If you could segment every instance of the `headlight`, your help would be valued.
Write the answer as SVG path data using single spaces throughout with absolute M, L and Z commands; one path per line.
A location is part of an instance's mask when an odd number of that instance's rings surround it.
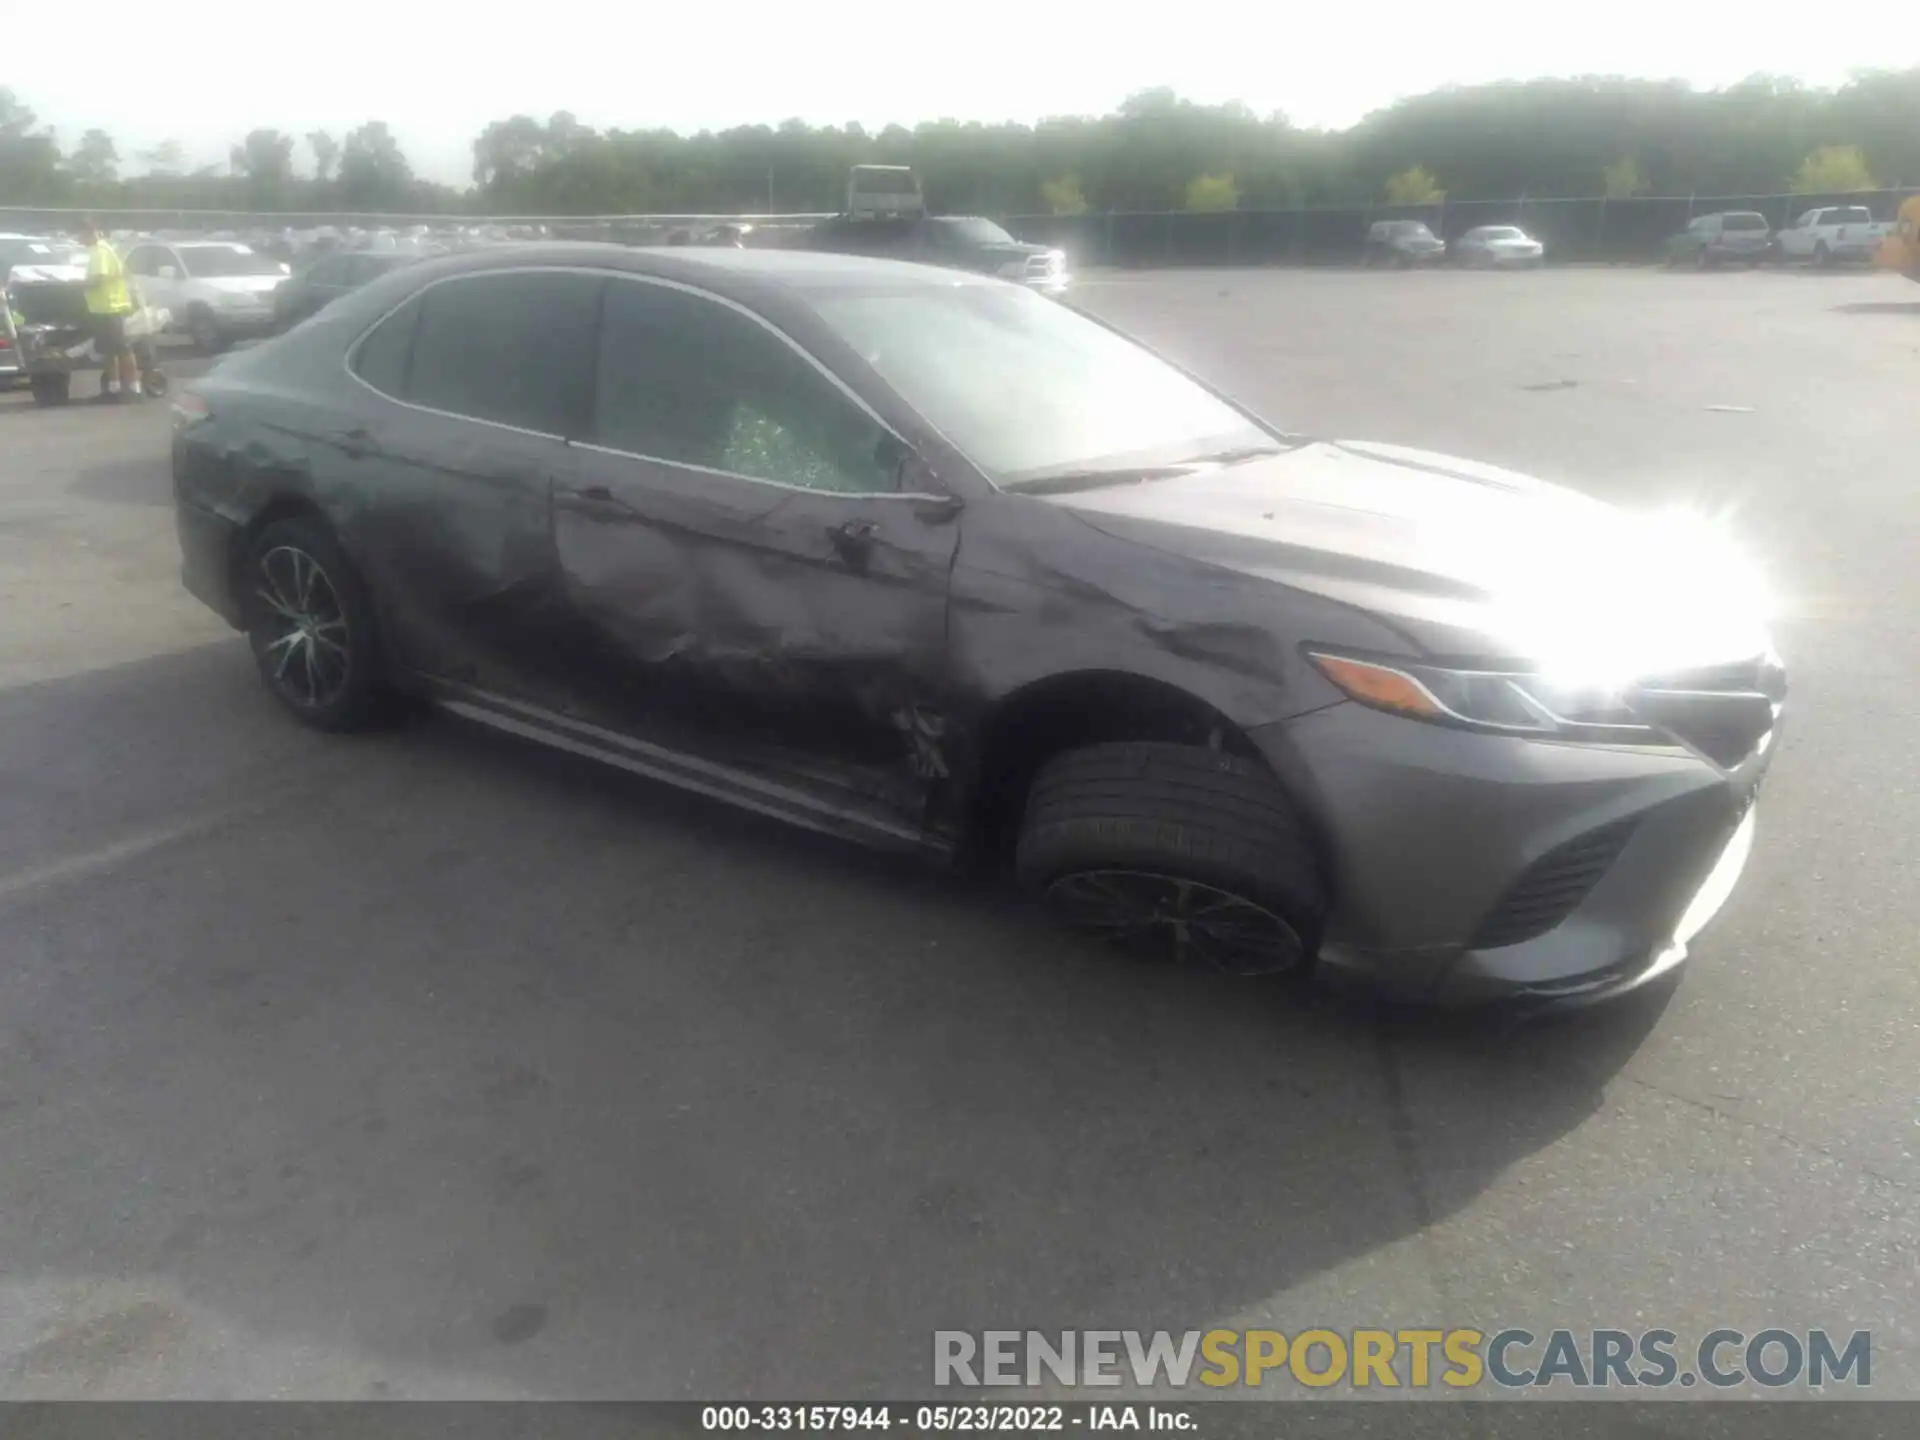
M 1309 650 L 1310 660 L 1339 690 L 1361 704 L 1412 718 L 1499 732 L 1645 744 L 1656 732 L 1632 713 L 1623 691 L 1614 687 L 1563 683 L 1537 673 L 1461 670 L 1397 660 L 1390 662 Z

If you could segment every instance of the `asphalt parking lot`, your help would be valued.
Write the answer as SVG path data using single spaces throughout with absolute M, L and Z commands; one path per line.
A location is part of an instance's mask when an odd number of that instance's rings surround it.
M 1920 629 L 1920 289 L 1888 276 L 1556 270 L 1524 275 L 1212 272 L 1118 275 L 1087 285 L 1084 299 L 1290 427 L 1483 457 L 1635 504 L 1675 498 L 1726 509 L 1775 577 L 1795 695 L 1746 880 L 1677 988 L 1543 1027 L 1380 1013 L 1342 999 L 1119 961 L 1044 927 L 1004 892 L 827 844 L 709 804 L 431 720 L 390 735 L 327 740 L 284 720 L 255 681 L 244 645 L 178 590 L 162 407 L 41 409 L 0 399 L 0 1396 L 910 1397 L 929 1390 L 934 1329 L 1381 1326 L 1872 1329 L 1875 1394 L 1920 1399 Z

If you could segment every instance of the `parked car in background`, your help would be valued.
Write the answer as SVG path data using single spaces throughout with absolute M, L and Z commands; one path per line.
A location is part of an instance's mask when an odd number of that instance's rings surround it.
M 78 263 L 85 264 L 83 248 L 54 238 L 0 232 L 0 284 L 4 282 L 14 265 L 59 266 L 75 264 L 75 255 L 79 256 Z
M 999 277 L 1056 296 L 1071 284 L 1065 253 L 1057 248 L 1017 240 L 997 223 L 979 216 L 937 216 L 927 214 L 919 182 L 909 166 L 858 165 L 851 168 L 847 187 L 847 210 L 804 233 L 805 248 L 847 255 L 904 260 Z
M 1759 212 L 1736 211 L 1702 215 L 1690 221 L 1688 227 L 1667 241 L 1665 260 L 1669 266 L 1689 263 L 1703 269 L 1729 263 L 1758 264 L 1769 256 L 1773 234 L 1767 221 Z
M 136 243 L 126 255 L 126 269 L 150 303 L 171 311 L 174 329 L 185 330 L 203 353 L 216 353 L 240 338 L 270 334 L 275 326 L 273 293 L 288 276 L 289 266 L 236 241 L 198 241 L 176 240 Z
M 331 253 L 281 283 L 272 293 L 274 328 L 279 331 L 290 329 L 339 297 L 380 276 L 421 259 L 420 254 L 404 251 Z
M 1447 247 L 1424 221 L 1402 219 L 1379 221 L 1369 227 L 1363 247 L 1362 264 L 1366 266 L 1384 266 L 1398 268 L 1436 263 L 1445 258 Z
M 1518 227 L 1509 225 L 1488 225 L 1470 229 L 1452 242 L 1448 254 L 1456 264 L 1472 268 L 1505 268 L 1536 267 L 1543 263 L 1545 246 Z
M 294 718 L 331 732 L 372 723 L 396 692 L 428 697 L 462 717 L 812 829 L 935 856 L 998 855 L 1067 919 L 1098 935 L 1241 975 L 1340 965 L 1410 999 L 1587 999 L 1628 990 L 1672 969 L 1740 874 L 1786 688 L 1756 577 L 1712 527 L 1635 514 L 1493 466 L 1385 444 L 1315 439 L 1273 426 L 1115 330 L 1018 284 L 913 265 L 791 250 L 550 245 L 445 258 L 382 277 L 274 344 L 236 354 L 176 399 L 171 470 L 185 585 L 248 637 L 264 686 Z
M 960 216 L 867 217 L 849 213 L 817 224 L 809 238 L 809 248 L 841 254 L 905 260 L 1005 278 L 1054 295 L 1064 292 L 1071 283 L 1064 251 L 1041 244 L 1019 241 L 994 221 L 982 217 Z
M 1839 263 L 1870 264 L 1885 236 L 1893 230 L 1893 224 L 1873 222 L 1870 209 L 1862 204 L 1809 209 L 1773 237 L 1778 259 L 1787 262 L 1803 262 L 1822 267 Z
M 28 330 L 45 321 L 44 307 L 51 287 L 67 284 L 78 288 L 84 285 L 87 257 L 83 250 L 64 242 L 19 235 L 0 235 L 0 346 L 0 389 L 10 389 L 34 379 L 30 350 L 34 349 Z M 45 393 L 39 383 L 35 384 L 36 397 Z M 54 304 L 61 303 L 61 297 L 54 295 Z

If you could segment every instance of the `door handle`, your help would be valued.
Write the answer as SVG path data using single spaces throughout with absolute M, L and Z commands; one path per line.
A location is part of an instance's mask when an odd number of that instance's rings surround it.
M 597 520 L 630 520 L 636 518 L 637 512 L 608 486 L 601 484 L 590 484 L 585 486 L 556 488 L 554 492 L 554 504 L 560 508 L 572 511 Z
M 855 520 L 829 527 L 828 534 L 831 543 L 844 560 L 856 564 L 864 562 L 876 536 L 878 528 L 873 521 Z

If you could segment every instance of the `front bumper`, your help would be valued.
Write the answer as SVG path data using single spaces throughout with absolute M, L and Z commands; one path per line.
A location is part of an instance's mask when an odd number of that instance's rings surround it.
M 1467 1005 L 1502 999 L 1590 1000 L 1636 988 L 1681 963 L 1690 940 L 1727 899 L 1751 849 L 1753 800 L 1771 757 L 1773 737 L 1732 770 L 1680 748 L 1583 745 L 1445 729 L 1345 703 L 1252 732 L 1276 772 L 1319 822 L 1336 898 L 1319 955 L 1323 967 L 1395 999 Z
M 276 318 L 272 308 L 247 308 L 213 309 L 216 328 L 224 337 L 247 338 L 272 334 L 276 327 Z

